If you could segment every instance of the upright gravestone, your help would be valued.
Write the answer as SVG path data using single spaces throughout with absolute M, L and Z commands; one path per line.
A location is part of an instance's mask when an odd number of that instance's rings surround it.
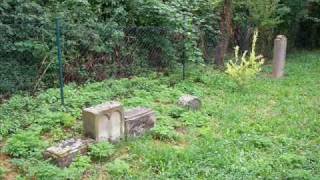
M 83 114 L 83 119 L 85 134 L 90 137 L 98 141 L 106 141 L 115 142 L 119 140 L 124 137 L 124 114 L 122 105 L 118 102 L 107 102 L 109 103 L 102 104 L 97 106 L 84 109 Z
M 273 69 L 272 76 L 275 78 L 280 78 L 284 76 L 284 71 L 286 58 L 287 42 L 287 38 L 283 35 L 278 35 L 275 40 L 274 43 L 274 50 L 273 65 Z

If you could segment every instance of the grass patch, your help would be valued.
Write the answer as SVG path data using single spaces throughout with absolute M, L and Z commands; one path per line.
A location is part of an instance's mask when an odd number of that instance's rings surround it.
M 256 80 L 243 89 L 239 89 L 226 75 L 211 69 L 197 66 L 188 68 L 188 79 L 181 82 L 179 74 L 173 74 L 169 76 L 160 76 L 151 73 L 149 77 L 139 77 L 131 79 L 112 80 L 88 84 L 81 87 L 70 85 L 66 87 L 66 108 L 60 106 L 58 89 L 49 89 L 35 97 L 23 96 L 15 96 L 9 101 L 0 107 L 0 135 L 6 140 L 6 152 L 17 158 L 13 160 L 20 169 L 21 176 L 32 177 L 45 177 L 46 173 L 58 172 L 62 178 L 71 172 L 81 172 L 85 177 L 93 178 L 106 177 L 114 178 L 147 179 L 252 179 L 262 178 L 279 179 L 320 179 L 320 172 L 320 117 L 320 52 L 300 52 L 292 55 L 288 58 L 287 73 L 283 79 L 278 80 L 270 79 L 266 74 L 271 71 L 269 66 L 265 66 L 263 72 Z M 83 108 L 111 100 L 117 100 L 123 103 L 126 108 L 137 106 L 145 106 L 153 108 L 156 112 L 158 121 L 155 129 L 144 137 L 115 145 L 115 153 L 104 161 L 89 161 L 87 157 L 68 169 L 61 170 L 40 159 L 30 159 L 28 150 L 36 147 L 36 152 L 43 147 L 39 140 L 44 139 L 45 144 L 51 144 L 71 136 L 82 137 L 81 112 Z M 200 97 L 203 102 L 203 108 L 198 112 L 192 112 L 177 107 L 177 99 L 184 94 L 192 94 Z M 36 136 L 31 136 L 32 141 L 25 143 L 20 143 L 25 148 L 20 148 L 19 142 L 25 138 L 19 135 L 28 133 L 32 130 L 40 133 Z M 33 168 L 33 164 L 40 164 L 42 168 Z M 98 149 L 97 154 L 104 151 Z M 54 178 L 54 173 L 49 175 Z M 82 170 L 76 171 L 77 167 Z

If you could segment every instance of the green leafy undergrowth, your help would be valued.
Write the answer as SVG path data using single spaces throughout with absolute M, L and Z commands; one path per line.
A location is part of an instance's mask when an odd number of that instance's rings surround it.
M 59 100 L 59 89 L 51 89 L 41 93 L 37 97 L 21 96 L 15 96 L 9 101 L 0 107 L 0 134 L 6 142 L 3 150 L 13 158 L 16 165 L 22 177 L 32 177 L 52 179 L 80 177 L 84 175 L 94 179 L 110 177 L 116 179 L 262 179 L 266 178 L 275 179 L 320 179 L 320 139 L 318 134 L 320 130 L 320 52 L 299 52 L 289 56 L 286 68 L 286 76 L 278 80 L 272 79 L 267 75 L 271 70 L 269 65 L 265 66 L 262 73 L 244 89 L 238 89 L 236 84 L 224 73 L 212 70 L 212 67 L 202 67 L 194 65 L 189 65 L 187 71 L 187 79 L 183 81 L 179 79 L 179 73 L 168 76 L 160 76 L 156 74 L 150 74 L 148 78 L 138 77 L 131 79 L 111 80 L 82 86 L 68 85 L 65 90 L 66 94 L 66 107 L 61 107 Z M 106 150 L 111 148 L 100 145 L 87 156 L 65 169 L 60 169 L 36 156 L 47 145 L 71 137 L 82 137 L 81 113 L 83 108 L 113 100 L 116 100 L 122 102 L 126 109 L 138 106 L 146 106 L 155 110 L 157 117 L 157 125 L 151 132 L 142 137 L 132 139 L 113 146 L 113 153 L 109 156 Z M 202 101 L 202 107 L 200 111 L 194 112 L 178 107 L 177 101 L 182 94 L 192 94 L 200 97 Z M 102 158 L 105 161 L 94 161 Z
M 122 160 L 117 159 L 115 160 L 114 161 L 107 164 L 106 163 L 106 168 L 109 174 L 115 176 L 125 175 L 129 172 L 130 168 L 130 165 L 124 161 Z
M 20 177 L 23 179 L 33 179 L 35 178 L 41 180 L 49 180 L 47 179 L 54 180 L 67 179 L 74 180 L 81 179 L 81 178 L 86 171 L 91 167 L 91 162 L 90 157 L 86 156 L 80 156 L 75 160 L 77 161 L 73 162 L 69 168 L 62 169 L 48 162 L 41 160 L 31 159 L 33 158 L 25 159 L 14 159 L 13 158 L 12 163 L 18 167 L 20 172 L 24 175 Z
M 91 146 L 90 146 L 89 150 L 90 149 L 89 155 L 95 160 L 101 160 L 109 158 L 114 152 L 115 150 L 113 145 L 107 142 L 102 142 L 95 144 Z
M 33 157 L 40 158 L 43 151 L 46 146 L 48 145 L 47 142 L 42 139 L 39 132 L 35 131 L 22 131 L 15 134 L 7 140 L 6 145 L 4 149 L 4 152 L 15 158 L 28 158 Z

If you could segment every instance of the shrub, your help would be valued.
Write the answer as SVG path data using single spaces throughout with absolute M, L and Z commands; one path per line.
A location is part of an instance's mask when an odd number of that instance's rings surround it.
M 90 149 L 89 155 L 94 159 L 96 160 L 100 160 L 109 158 L 114 152 L 115 150 L 113 145 L 107 142 L 100 142 L 102 143 L 98 143 L 91 146 Z
M 261 55 L 257 56 L 256 55 L 256 44 L 258 36 L 258 31 L 255 31 L 252 44 L 252 49 L 249 57 L 247 57 L 247 51 L 244 52 L 240 60 L 239 57 L 239 46 L 235 46 L 235 59 L 230 61 L 227 65 L 227 69 L 226 72 L 230 77 L 232 80 L 236 82 L 239 87 L 243 87 L 245 85 L 259 73 L 264 62 L 264 60 L 262 56 Z
M 47 145 L 47 143 L 41 139 L 40 134 L 39 132 L 35 131 L 23 131 L 14 135 L 10 138 L 8 140 L 5 147 L 4 148 L 4 152 L 9 154 L 11 156 L 17 158 L 24 158 L 37 157 L 37 158 L 41 157 L 41 154 L 44 149 Z
M 115 176 L 120 176 L 125 174 L 129 172 L 130 167 L 129 164 L 122 160 L 117 159 L 112 162 L 107 164 L 106 167 L 109 174 Z

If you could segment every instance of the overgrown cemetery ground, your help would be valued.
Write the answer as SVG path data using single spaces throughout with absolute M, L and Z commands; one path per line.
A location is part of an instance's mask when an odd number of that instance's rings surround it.
M 17 95 L 0 107 L 0 132 L 1 138 L 0 176 L 5 179 L 12 179 L 16 177 L 30 179 L 81 179 L 105 179 L 109 178 L 138 179 L 253 179 L 261 178 L 278 179 L 320 179 L 320 52 L 300 52 L 289 55 L 286 70 L 286 76 L 278 80 L 270 78 L 271 67 L 267 65 L 257 79 L 241 90 L 224 74 L 209 67 L 196 67 L 188 66 L 188 77 L 185 81 L 181 81 L 181 74 L 172 74 L 168 76 L 155 74 L 131 79 L 111 80 L 82 86 L 70 85 L 66 87 L 65 108 L 61 108 L 58 89 L 51 89 L 41 93 L 37 97 L 21 96 Z M 61 169 L 43 160 L 42 153 L 46 147 L 71 137 L 82 137 L 83 131 L 81 119 L 81 113 L 83 108 L 102 103 L 111 100 L 118 100 L 127 108 L 139 106 L 149 107 L 155 110 L 157 117 L 157 125 L 152 131 L 142 137 L 128 140 L 115 145 L 113 151 L 109 151 L 111 156 L 104 154 L 99 158 L 95 158 L 94 153 L 81 157 L 67 169 Z M 177 101 L 182 94 L 192 94 L 201 98 L 203 104 L 200 111 L 188 111 L 177 106 Z

